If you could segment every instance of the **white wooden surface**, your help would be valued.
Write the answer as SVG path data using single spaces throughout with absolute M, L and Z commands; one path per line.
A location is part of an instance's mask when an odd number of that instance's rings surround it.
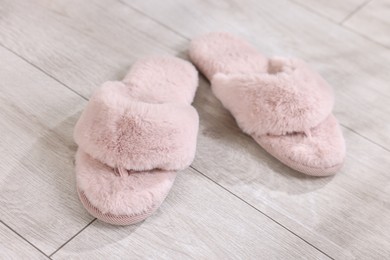
M 309 0 L 291 0 L 294 2 L 299 4 L 316 13 L 337 23 L 341 23 L 347 19 L 356 12 L 363 8 L 366 4 L 372 0 L 323 0 L 307 1 Z
M 239 199 L 194 170 L 190 169 L 185 171 L 177 178 L 176 183 L 166 201 L 157 214 L 148 219 L 144 223 L 124 228 L 115 228 L 97 221 L 54 255 L 53 259 L 66 259 L 74 257 L 82 259 L 98 258 L 103 259 L 119 259 L 126 256 L 133 259 L 145 258 L 158 259 L 227 259 L 232 258 L 253 259 L 267 255 L 275 259 L 298 258 L 303 255 L 308 259 L 327 259 L 329 258 L 308 244 Z
M 0 241 L 9 241 L 5 246 L 0 245 L 0 258 L 47 257 L 62 259 L 140 258 L 165 259 L 199 258 L 216 259 L 226 258 L 317 259 L 385 259 L 390 257 L 390 109 L 389 85 L 390 51 L 386 46 L 390 30 L 386 14 L 390 9 L 384 0 L 315 1 L 286 0 L 266 1 L 249 0 L 185 1 L 98 0 L 84 1 L 69 0 L 47 1 L 0 0 L 0 135 L 1 170 L 0 181 L 0 221 Z M 102 224 L 87 214 L 76 198 L 73 159 L 76 147 L 72 140 L 72 129 L 91 92 L 105 80 L 120 79 L 138 57 L 155 54 L 166 54 L 185 57 L 189 39 L 196 35 L 213 30 L 226 30 L 245 37 L 267 55 L 294 55 L 305 59 L 335 87 L 336 102 L 335 113 L 342 124 L 348 147 L 348 154 L 345 166 L 334 178 L 310 178 L 288 169 L 257 146 L 251 138 L 241 133 L 233 119 L 213 96 L 208 83 L 202 77 L 195 103 L 201 119 L 197 156 L 192 169 L 184 171 L 179 177 L 171 193 L 157 214 L 135 226 L 120 228 Z
M 390 34 L 389 30 L 390 26 L 390 0 L 373 0 L 355 14 L 345 21 L 344 25 L 374 41 L 387 47 L 390 48 Z
M 76 147 L 72 139 L 72 129 L 86 101 L 68 89 L 4 48 L 0 48 L 0 76 L 1 80 L 0 85 L 1 110 L 0 117 L 0 143 L 2 158 L 0 165 L 0 219 L 44 252 L 51 253 L 64 243 L 93 219 L 83 209 L 79 202 L 75 193 L 73 167 L 73 159 Z
M 2 223 L 0 221 L 0 254 L 3 259 L 49 259 L 45 255 L 31 245 L 20 237 L 10 229 Z
M 173 0 L 155 3 L 141 0 L 132 0 L 125 3 L 151 16 L 156 17 L 167 26 L 189 38 L 193 37 L 211 30 L 227 30 L 243 36 L 257 46 L 260 51 L 270 56 L 274 55 L 297 56 L 305 59 L 325 77 L 334 87 L 336 94 L 336 100 L 335 113 L 343 125 L 353 129 L 368 138 L 390 149 L 390 139 L 388 121 L 390 121 L 390 106 L 386 106 L 390 101 L 389 83 L 390 79 L 390 53 L 387 48 L 380 46 L 313 13 L 309 12 L 300 6 L 285 0 L 275 1 L 233 0 L 226 3 L 222 0 L 210 1 L 203 1 L 201 5 L 197 0 L 189 0 L 185 2 Z M 198 6 L 189 10 L 188 5 Z M 177 20 L 186 21 L 178 24 Z M 371 116 L 374 111 L 376 116 Z

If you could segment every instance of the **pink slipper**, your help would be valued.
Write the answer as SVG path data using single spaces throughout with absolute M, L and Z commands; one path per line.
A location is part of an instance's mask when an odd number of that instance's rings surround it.
M 178 171 L 187 168 L 194 159 L 199 121 L 197 112 L 191 105 L 194 97 L 198 82 L 197 72 L 191 64 L 181 59 L 170 57 L 153 57 L 137 61 L 122 82 L 105 82 L 93 95 L 75 127 L 74 138 L 79 147 L 76 157 L 77 188 L 81 201 L 90 214 L 101 220 L 112 224 L 123 225 L 131 224 L 141 221 L 151 215 L 161 204 L 170 190 Z
M 285 164 L 294 169 L 310 175 L 323 176 L 334 174 L 342 165 L 345 155 L 345 144 L 340 127 L 335 117 L 331 114 L 334 101 L 332 89 L 322 77 L 310 68 L 302 60 L 290 58 L 266 58 L 251 45 L 240 39 L 227 33 L 209 33 L 193 40 L 190 47 L 190 57 L 193 62 L 211 82 L 213 93 L 232 114 L 243 131 L 251 136 L 269 153 Z

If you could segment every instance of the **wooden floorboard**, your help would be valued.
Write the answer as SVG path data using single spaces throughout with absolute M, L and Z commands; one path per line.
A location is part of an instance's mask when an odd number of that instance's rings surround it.
M 2 150 L 3 156 L 2 171 L 7 174 L 2 175 L 1 210 L 1 219 L 37 248 L 48 255 L 56 251 L 55 256 L 68 253 L 67 248 L 74 244 L 68 241 L 94 219 L 87 214 L 78 201 L 75 189 L 74 166 L 73 159 L 76 147 L 72 139 L 72 128 L 87 100 L 76 93 L 89 95 L 93 88 L 84 87 L 77 88 L 77 82 L 70 80 L 76 77 L 56 77 L 58 73 L 72 60 L 71 66 L 74 71 L 78 66 L 75 60 L 65 56 L 59 57 L 49 51 L 45 54 L 42 49 L 58 47 L 54 52 L 63 50 L 71 41 L 58 41 L 59 32 L 44 27 L 36 29 L 40 37 L 30 35 L 38 43 L 43 41 L 43 46 L 36 46 L 27 56 L 19 42 L 20 51 L 13 49 L 8 50 L 7 40 L 1 43 L 7 48 L 0 48 L 1 63 L 6 69 L 1 71 L 2 125 L 2 147 L 12 147 L 12 150 Z M 182 249 L 179 244 L 170 248 L 167 258 L 174 255 L 217 256 L 253 257 L 262 253 L 280 257 L 307 255 L 312 258 L 327 259 L 326 255 L 230 193 L 200 174 L 201 173 L 183 173 L 182 182 L 177 198 L 182 206 L 173 205 L 166 215 L 165 222 L 158 218 L 160 214 L 156 215 L 157 224 L 141 225 L 153 233 L 160 234 L 158 238 L 163 242 L 166 237 L 171 235 L 170 221 L 178 224 L 177 234 L 185 238 L 190 230 L 197 230 L 198 234 L 194 237 L 199 243 Z M 84 35 L 70 26 L 63 26 L 61 32 L 68 31 L 69 37 L 85 39 L 85 46 L 94 44 L 98 50 L 103 50 L 105 55 L 112 53 L 116 54 L 105 58 L 116 63 L 121 56 L 118 50 L 113 51 L 92 37 Z M 31 13 L 27 22 L 36 21 L 39 16 L 46 20 L 51 16 L 38 6 Z M 140 254 L 139 247 L 132 243 L 133 238 L 129 236 L 128 241 L 134 248 L 128 246 L 122 252 L 121 258 L 128 256 L 129 250 Z M 192 193 L 196 196 L 181 200 L 180 194 L 190 189 L 184 187 L 195 187 Z M 123 242 L 110 240 L 111 247 L 103 247 L 107 255 Z M 24 5 L 8 5 L 9 10 L 19 10 L 26 10 Z M 76 52 L 70 50 L 62 54 L 74 53 L 81 60 L 83 55 L 90 57 L 88 53 Z M 137 51 L 129 47 L 129 52 L 124 56 L 130 60 Z M 96 81 L 97 72 L 84 75 L 92 81 Z M 122 235 L 119 228 L 108 226 L 112 233 Z M 165 247 L 169 248 L 170 244 L 166 243 L 155 249 L 154 255 Z M 88 228 L 75 238 L 77 245 L 83 245 L 77 238 L 93 227 Z M 88 257 L 97 258 L 101 253 L 93 252 Z M 229 204 L 235 205 L 236 209 L 228 213 Z M 249 236 L 244 234 L 245 229 L 254 232 Z M 262 245 L 253 250 L 253 246 L 255 242 Z M 150 238 L 146 237 L 141 243 L 146 244 Z M 169 227 L 159 229 L 158 224 Z M 225 227 L 223 233 L 217 225 Z M 108 65 L 103 63 L 98 66 L 103 68 Z M 47 42 L 43 40 L 48 38 L 49 34 L 51 41 Z M 98 240 L 105 241 L 104 234 Z M 221 202 L 227 195 L 228 201 Z M 214 248 L 219 248 L 219 252 L 214 252 Z M 225 241 L 229 236 L 231 243 Z M 54 70 L 45 70 L 50 66 Z M 24 29 L 15 25 L 20 31 Z M 42 55 L 48 55 L 44 60 Z M 109 71 L 115 72 L 115 67 Z M 211 191 L 199 192 L 207 189 Z M 198 213 L 192 215 L 193 210 Z M 89 242 L 83 238 L 82 242 Z M 177 214 L 178 209 L 183 210 Z
M 341 1 L 337 0 L 317 0 L 313 1 L 297 0 L 291 0 L 292 2 L 297 3 L 305 7 L 309 10 L 322 16 L 327 18 L 336 23 L 342 23 L 346 19 L 352 14 L 357 11 L 364 6 L 368 2 L 372 0 L 345 0 Z
M 73 127 L 86 101 L 4 48 L 0 48 L 0 101 L 0 137 L 0 151 L 2 159 L 0 166 L 0 219 L 46 254 L 50 254 L 86 225 L 93 218 L 86 213 L 78 201 L 74 184 L 75 180 L 73 169 L 74 154 L 76 147 L 72 139 Z
M 6 15 L 0 21 L 0 43 L 58 80 L 83 96 L 88 97 L 103 81 L 121 79 L 127 72 L 132 63 L 138 58 L 148 55 L 158 55 L 179 54 L 185 47 L 182 38 L 121 3 L 116 1 L 98 0 L 88 1 L 88 5 L 83 8 L 83 4 L 78 1 L 58 1 L 54 2 L 40 1 L 18 1 L 0 0 L 1 5 Z
M 257 145 L 253 139 L 243 134 L 229 114 L 214 99 L 207 83 L 204 83 L 195 103 L 200 114 L 201 124 L 197 155 L 193 166 L 227 189 L 235 194 L 314 245 L 336 259 L 357 258 L 368 259 L 372 257 L 377 259 L 390 257 L 390 223 L 388 219 L 390 215 L 389 190 L 390 177 L 388 174 L 390 153 L 351 131 L 344 128 L 343 132 L 347 142 L 348 151 L 345 165 L 335 177 L 321 178 L 306 177 L 290 169 L 279 162 Z
M 385 48 L 315 14 L 287 0 L 258 2 L 254 0 L 236 1 L 207 1 L 199 2 L 195 0 L 183 2 L 174 0 L 159 2 L 153 5 L 149 1 L 136 0 L 128 1 L 122 0 L 129 5 L 161 22 L 168 27 L 190 39 L 197 35 L 214 30 L 229 31 L 247 39 L 263 53 L 268 56 L 295 56 L 305 59 L 312 67 L 316 69 L 334 86 L 336 102 L 335 107 L 335 114 L 342 124 L 348 127 L 390 150 L 390 138 L 388 124 L 390 120 L 390 106 L 386 106 L 390 101 L 390 93 L 388 89 L 390 62 L 390 51 Z M 198 6 L 191 9 L 187 6 Z M 177 24 L 177 20 L 184 21 Z
M 153 258 L 256 258 L 260 255 L 272 259 L 304 256 L 308 259 L 324 258 L 347 259 L 385 259 L 390 257 L 390 206 L 389 201 L 390 135 L 390 95 L 389 88 L 390 50 L 376 43 L 376 39 L 365 32 L 372 27 L 362 13 L 379 13 L 380 32 L 388 31 L 385 16 L 376 9 L 380 0 L 375 0 L 358 10 L 362 1 L 331 2 L 319 1 L 312 3 L 282 0 L 272 1 L 237 0 L 227 1 L 188 1 L 94 0 L 88 1 L 0 0 L 0 63 L 3 68 L 0 72 L 1 126 L 0 152 L 4 158 L 0 166 L 0 217 L 12 230 L 4 235 L 13 238 L 18 234 L 31 243 L 26 248 L 26 252 L 35 247 L 47 254 L 55 253 L 53 258 L 124 258 L 132 255 Z M 106 80 L 120 80 L 137 58 L 154 54 L 175 55 L 185 58 L 189 40 L 196 35 L 213 30 L 226 30 L 246 38 L 267 55 L 297 56 L 305 59 L 334 86 L 336 99 L 335 114 L 342 124 L 348 147 L 347 160 L 339 174 L 330 178 L 309 178 L 291 170 L 266 153 L 252 139 L 241 132 L 232 118 L 211 93 L 208 82 L 202 77 L 195 102 L 201 120 L 197 155 L 193 167 L 180 175 L 170 195 L 157 214 L 141 224 L 125 228 L 112 227 L 96 221 L 86 227 L 94 219 L 84 211 L 76 196 L 73 163 L 76 146 L 72 139 L 73 127 L 93 90 Z M 339 23 L 348 18 L 343 27 Z
M 19 236 L 7 226 L 0 222 L 0 240 L 1 248 L 0 255 L 1 259 L 42 259 L 49 259 L 48 257 L 38 250 L 33 246 Z
M 390 49 L 390 0 L 373 0 L 357 12 L 353 14 L 350 18 L 343 23 L 344 26 L 353 30 L 359 33 L 376 42 L 385 46 Z
M 297 259 L 303 256 L 307 259 L 330 259 L 322 253 L 242 201 L 192 169 L 188 169 L 180 173 L 167 199 L 155 215 L 149 218 L 143 223 L 132 226 L 115 228 L 97 221 L 54 255 L 52 259 L 67 259 L 75 257 L 82 259 L 177 259 L 258 259 L 261 255 L 271 259 Z

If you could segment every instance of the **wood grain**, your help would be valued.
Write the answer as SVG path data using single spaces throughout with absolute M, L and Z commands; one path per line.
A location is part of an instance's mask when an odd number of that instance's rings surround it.
M 297 0 L 291 0 L 292 2 L 297 3 L 307 8 L 307 9 L 319 14 L 337 23 L 343 22 L 351 14 L 356 11 L 360 8 L 365 5 L 366 2 L 371 0 L 345 0 L 341 1 L 337 0 L 317 0 L 313 1 Z
M 160 21 L 165 25 L 188 38 L 204 33 L 215 30 L 229 31 L 247 39 L 266 55 L 294 56 L 302 58 L 321 73 L 334 87 L 336 97 L 335 114 L 342 124 L 390 150 L 390 139 L 388 123 L 390 119 L 390 106 L 384 105 L 390 103 L 390 94 L 388 84 L 390 80 L 390 62 L 390 51 L 360 36 L 308 11 L 297 5 L 286 0 L 272 1 L 239 0 L 223 1 L 225 0 L 199 2 L 195 0 L 183 2 L 172 0 L 154 3 L 149 1 L 135 0 L 129 1 L 123 0 L 129 5 Z
M 69 164 L 75 149 L 71 136 L 72 127 L 85 102 L 65 88 L 67 87 L 86 97 L 103 81 L 121 78 L 136 58 L 149 54 L 172 54 L 184 57 L 189 39 L 196 35 L 213 30 L 227 30 L 246 38 L 268 55 L 292 55 L 304 58 L 335 87 L 336 101 L 335 113 L 343 125 L 348 147 L 348 155 L 345 167 L 335 178 L 309 178 L 292 171 L 267 154 L 239 130 L 233 119 L 213 96 L 206 81 L 202 79 L 195 103 L 202 119 L 197 156 L 193 166 L 211 179 L 331 257 L 338 259 L 385 259 L 390 257 L 389 197 L 390 115 L 388 84 L 390 77 L 390 51 L 290 1 L 219 0 L 215 1 L 120 1 L 94 0 L 83 3 L 76 1 L 20 1 L 0 0 L 0 43 L 64 85 L 38 72 L 31 74 L 19 70 L 20 64 L 13 65 L 6 60 L 1 65 L 10 67 L 0 75 L 3 96 L 1 105 L 6 124 L 1 125 L 3 139 L 0 152 L 7 159 L 0 165 L 2 172 L 10 173 L 1 177 L 0 182 L 7 191 L 0 201 L 7 222 L 30 241 L 47 252 L 51 252 L 90 220 L 81 209 L 69 185 L 74 181 L 57 172 L 71 172 L 74 167 Z M 270 258 L 283 258 L 290 249 L 295 257 L 300 252 L 309 259 L 319 253 L 259 216 L 256 210 L 237 202 L 233 197 L 202 177 L 188 171 L 178 181 L 170 196 L 157 215 L 140 225 L 124 228 L 113 228 L 97 222 L 87 228 L 57 253 L 54 257 L 124 257 L 139 253 L 133 246 L 144 247 L 149 256 L 162 258 L 209 255 L 215 258 L 226 256 L 226 251 L 233 256 L 251 257 L 263 252 L 262 256 Z M 256 245 L 250 243 L 237 231 L 236 226 L 241 227 L 244 235 L 254 228 Z M 14 147 L 14 155 L 8 155 L 8 147 Z M 225 220 L 221 217 L 233 212 L 234 216 Z M 33 71 L 32 66 L 23 65 L 26 71 Z M 249 252 L 248 243 L 256 253 Z M 59 217 L 58 209 L 66 212 Z M 50 203 L 56 203 L 54 208 L 49 208 Z M 25 203 L 33 197 L 34 203 Z
M 73 126 L 81 110 L 87 102 L 83 99 L 13 54 L 0 47 L 0 111 L 0 152 L 2 159 L 0 165 L 0 219 L 44 252 L 50 254 L 85 226 L 93 218 L 86 213 L 78 201 L 75 189 L 75 184 L 73 159 L 76 147 L 72 140 Z
M 186 12 L 185 6 L 177 3 L 168 7 L 165 1 L 163 12 L 157 13 L 158 7 L 151 8 L 144 2 L 130 2 L 138 9 L 154 17 L 158 17 L 160 21 L 187 37 L 204 32 L 207 23 L 231 30 L 249 28 L 255 32 L 249 38 L 264 49 L 273 48 L 280 50 L 285 43 L 275 43 L 271 48 L 267 42 L 268 34 L 251 26 L 255 19 L 283 31 L 289 46 L 294 46 L 287 35 L 302 36 L 301 44 L 308 46 L 293 50 L 298 54 L 316 60 L 315 64 L 331 82 L 334 81 L 337 102 L 336 114 L 345 125 L 351 126 L 353 130 L 344 129 L 348 145 L 348 156 L 346 164 L 341 173 L 332 179 L 314 179 L 301 177 L 269 156 L 249 138 L 241 134 L 234 121 L 220 106 L 206 86 L 198 92 L 198 98 L 195 103 L 202 119 L 197 158 L 193 166 L 266 213 L 334 257 L 341 258 L 340 253 L 359 258 L 387 258 L 390 254 L 389 244 L 390 228 L 385 216 L 390 216 L 388 199 L 390 192 L 387 186 L 381 184 L 390 182 L 385 172 L 390 168 L 389 152 L 355 134 L 354 131 L 366 134 L 371 138 L 376 130 L 371 127 L 373 115 L 379 116 L 378 121 L 378 131 L 383 133 L 382 145 L 388 140 L 389 114 L 379 115 L 378 110 L 384 109 L 387 97 L 387 74 L 382 70 L 375 79 L 366 74 L 368 70 L 373 71 L 377 66 L 346 56 L 347 48 L 359 55 L 358 48 L 351 50 L 350 41 L 362 48 L 376 49 L 384 54 L 382 64 L 386 64 L 390 57 L 388 51 L 323 19 L 307 14 L 302 10 L 291 8 L 277 8 L 274 3 L 257 10 L 253 15 L 249 7 L 243 11 L 249 16 L 240 20 L 242 28 L 237 22 L 223 26 L 223 22 L 230 21 L 226 18 L 236 6 L 230 2 L 230 6 L 223 8 L 215 8 L 216 2 L 199 5 L 194 12 Z M 267 23 L 271 13 L 288 21 L 282 22 L 289 25 L 285 29 L 273 20 L 273 24 Z M 170 11 L 187 18 L 187 23 L 174 24 L 171 19 L 174 15 Z M 324 41 L 328 36 L 324 30 L 329 30 L 340 39 L 336 43 Z M 302 29 L 304 21 L 310 21 L 312 26 L 306 26 L 305 36 L 297 30 L 288 31 L 296 27 Z M 276 10 L 295 11 L 294 17 L 305 17 L 300 20 L 288 19 L 288 14 Z M 372 109 L 361 112 L 359 107 L 364 100 L 371 104 Z M 361 84 L 351 84 L 357 77 L 361 80 Z M 348 74 L 353 70 L 360 71 L 361 75 L 353 74 Z M 316 48 L 310 48 L 308 44 L 316 42 Z M 371 222 L 374 216 L 378 216 L 375 225 Z M 375 80 L 376 86 L 370 84 L 370 80 Z M 189 16 L 195 21 L 188 21 Z M 335 68 L 343 68 L 342 72 Z M 366 186 L 371 182 L 370 189 Z M 384 95 L 379 94 L 379 88 Z M 337 58 L 335 53 L 340 52 Z
M 198 97 L 195 103 L 201 119 L 197 155 L 193 166 L 221 185 L 280 223 L 334 258 L 339 259 L 386 259 L 390 257 L 390 206 L 389 202 L 390 192 L 390 177 L 387 173 L 390 168 L 390 153 L 347 129 L 343 131 L 347 142 L 348 154 L 344 167 L 336 176 L 327 178 L 306 177 L 290 169 L 279 162 L 258 146 L 252 138 L 243 134 L 227 111 L 214 99 L 207 82 L 202 82 Z
M 390 57 L 389 51 L 351 32 L 345 30 L 287 1 L 268 2 L 261 6 L 251 2 L 243 6 L 254 6 L 250 9 L 242 7 L 237 12 L 234 2 L 223 5 L 223 1 L 216 1 L 211 4 L 204 3 L 193 10 L 170 0 L 160 4 L 130 2 L 139 9 L 144 8 L 148 15 L 158 18 L 169 27 L 174 28 L 188 38 L 207 31 L 226 29 L 248 38 L 262 51 L 269 55 L 292 55 L 304 58 L 320 71 L 331 84 L 335 86 L 336 102 L 335 112 L 342 124 L 390 149 L 390 137 L 385 123 L 390 120 L 390 107 L 386 106 L 381 107 L 376 104 L 390 102 L 387 87 L 390 76 L 387 72 L 390 67 L 387 61 Z M 69 3 L 68 9 L 72 7 L 80 11 L 74 19 L 71 15 L 78 12 L 67 11 L 66 15 L 50 12 L 43 17 L 44 9 L 38 7 L 28 8 L 29 2 L 12 1 L 6 5 L 16 14 L 7 16 L 6 23 L 18 23 L 13 27 L 1 27 L 6 33 L 0 38 L 0 42 L 71 87 L 84 96 L 88 96 L 97 85 L 109 79 L 121 79 L 135 59 L 133 48 L 122 48 L 122 53 L 98 44 L 104 40 L 108 46 L 111 38 L 111 45 L 118 45 L 118 39 L 132 39 L 132 30 L 114 30 L 117 38 L 112 38 L 112 33 L 99 27 L 95 29 L 95 39 L 99 39 L 99 43 L 86 36 L 91 29 L 81 33 L 72 29 L 84 21 L 87 29 L 99 17 L 101 22 L 112 23 L 112 19 L 126 20 L 117 16 L 105 16 L 92 15 Z M 176 35 L 180 47 L 172 46 L 178 50 L 169 52 L 161 49 L 159 53 L 182 53 L 186 46 L 183 39 Z M 40 37 L 36 37 L 36 33 L 21 33 L 17 31 L 30 26 L 40 23 L 39 27 L 27 31 L 39 31 Z M 17 45 L 31 43 L 37 50 L 25 52 L 23 48 Z M 34 24 L 19 18 L 33 16 Z M 155 23 L 161 33 L 168 30 L 164 27 Z M 63 31 L 67 36 L 60 41 L 56 40 Z M 146 47 L 152 53 L 159 51 L 154 48 Z M 292 12 L 285 13 L 287 9 L 281 7 L 287 5 Z M 376 117 L 371 116 L 371 110 L 375 110 Z M 84 16 L 92 19 L 77 20 Z M 122 23 L 123 28 L 128 28 L 127 23 Z M 269 26 L 257 26 L 260 22 Z M 245 12 L 247 16 L 241 17 L 240 13 Z M 137 58 L 148 52 L 144 50 Z M 73 41 L 71 37 L 77 37 L 77 42 Z M 69 17 L 66 23 L 62 17 Z M 71 26 L 73 19 L 78 21 Z M 126 42 L 125 46 L 130 46 L 130 42 Z M 48 18 L 52 23 L 45 23 Z M 374 128 L 368 127 L 373 125 L 379 126 Z M 46 49 L 52 52 L 49 56 Z M 372 51 L 361 51 L 368 48 Z M 176 20 L 184 20 L 178 24 Z M 135 41 L 132 45 L 139 46 Z M 47 56 L 51 57 L 49 63 Z M 91 10 L 94 10 L 91 2 Z M 129 19 L 128 24 L 133 22 Z M 202 11 L 208 15 L 203 15 Z
M 38 259 L 49 259 L 47 257 L 25 241 L 2 223 L 0 221 L 0 259 L 29 259 L 33 260 Z
M 348 19 L 343 25 L 363 35 L 372 40 L 390 48 L 390 0 L 375 0 L 372 1 L 359 11 Z
M 160 25 L 141 15 L 117 1 L 103 0 L 93 0 L 83 3 L 79 1 L 47 1 L 43 0 L 25 1 L 0 0 L 3 16 L 0 20 L 0 43 L 15 52 L 85 97 L 89 97 L 94 89 L 106 80 L 117 80 L 123 78 L 131 65 L 137 58 L 152 55 L 176 54 L 184 48 L 183 39 Z
M 73 157 L 76 148 L 72 140 L 71 134 L 74 123 L 85 104 L 84 100 L 56 81 L 31 66 L 3 48 L 2 61 L 10 66 L 0 76 L 3 80 L 2 93 L 5 122 L 2 132 L 8 142 L 2 143 L 2 147 L 14 146 L 14 150 L 1 166 L 8 173 L 2 177 L 1 218 L 31 242 L 48 254 L 59 248 L 69 238 L 88 223 L 92 218 L 86 215 L 77 199 L 74 188 Z M 181 212 L 169 211 L 164 216 L 169 217 L 168 221 L 176 223 L 179 228 L 175 230 L 184 240 L 190 230 L 195 230 L 198 234 L 183 244 L 188 248 L 181 248 L 179 243 L 168 252 L 167 258 L 174 255 L 217 256 L 255 257 L 260 254 L 281 257 L 305 255 L 311 258 L 327 258 L 325 255 L 260 213 L 205 178 L 197 176 L 190 180 L 190 184 L 182 185 L 176 200 L 181 202 Z M 166 229 L 152 226 L 146 226 L 149 235 L 142 244 L 151 239 L 153 234 L 158 234 L 157 239 L 166 247 L 175 242 L 176 237 L 171 234 L 171 228 Z M 101 248 L 109 256 L 122 243 L 113 241 L 113 245 Z M 116 252 L 116 256 L 128 257 L 130 247 L 126 247 L 122 252 Z M 226 214 L 231 203 L 238 208 L 232 216 Z M 180 197 L 184 192 L 192 196 L 183 201 Z M 134 253 L 143 255 L 138 246 L 133 248 Z M 100 252 L 93 252 L 90 257 L 99 257 Z M 163 247 L 157 247 L 152 254 L 157 254 Z M 70 86 L 74 86 L 68 77 L 64 79 Z M 231 199 L 218 206 L 226 196 Z M 101 242 L 105 241 L 106 234 L 98 238 Z M 64 248 L 57 252 L 60 255 L 67 252 Z M 46 42 L 44 48 L 50 48 L 51 42 Z M 171 235 L 169 244 L 163 241 Z M 58 57 L 52 56 L 53 62 L 57 62 Z M 87 38 L 88 43 L 92 44 L 94 40 Z M 114 233 L 119 228 L 110 227 Z M 176 202 L 170 207 L 176 210 Z M 72 37 L 80 36 L 76 31 Z M 196 188 L 189 193 L 189 187 Z M 110 57 L 115 61 L 118 56 Z M 226 239 L 230 239 L 231 243 L 226 243 Z M 51 39 L 55 44 L 58 39 Z M 158 218 L 157 226 L 162 221 Z M 120 236 L 128 235 L 125 231 Z M 209 194 L 202 190 L 210 190 Z M 212 201 L 208 195 L 214 196 Z M 239 216 L 239 212 L 246 213 Z M 18 180 L 27 175 L 23 180 Z M 130 237 L 129 242 L 133 244 Z
M 67 259 L 71 258 L 84 259 L 190 259 L 257 259 L 262 256 L 272 259 L 297 259 L 303 256 L 307 259 L 330 259 L 262 214 L 195 171 L 188 169 L 179 174 L 168 197 L 158 212 L 143 223 L 127 227 L 115 227 L 96 221 L 57 253 L 53 255 L 53 259 Z

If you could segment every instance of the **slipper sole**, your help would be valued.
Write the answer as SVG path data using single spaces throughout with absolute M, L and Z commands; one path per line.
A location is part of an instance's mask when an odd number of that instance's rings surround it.
M 78 195 L 80 200 L 85 208 L 91 215 L 100 220 L 107 223 L 115 225 L 122 225 L 122 226 L 135 224 L 140 222 L 144 220 L 153 214 L 159 207 L 159 205 L 157 205 L 151 208 L 145 212 L 141 214 L 133 215 L 116 215 L 108 213 L 102 213 L 99 209 L 94 206 L 93 206 L 84 193 L 77 188 Z

